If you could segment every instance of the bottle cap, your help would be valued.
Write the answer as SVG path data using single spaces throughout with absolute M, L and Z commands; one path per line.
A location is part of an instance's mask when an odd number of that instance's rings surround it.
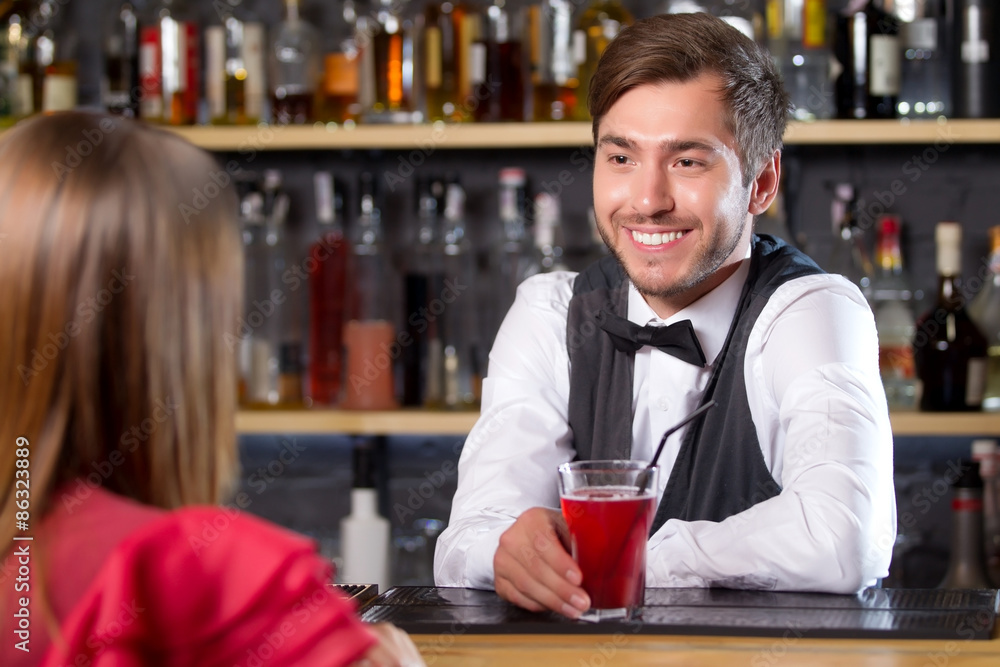
M 512 186 L 524 186 L 526 181 L 525 172 L 523 168 L 517 167 L 508 167 L 500 170 L 499 175 L 499 182 L 501 185 Z
M 962 232 L 961 225 L 957 222 L 946 221 L 937 223 L 935 230 L 935 239 L 937 248 L 936 257 L 937 270 L 940 275 L 957 276 L 961 273 L 961 246 Z

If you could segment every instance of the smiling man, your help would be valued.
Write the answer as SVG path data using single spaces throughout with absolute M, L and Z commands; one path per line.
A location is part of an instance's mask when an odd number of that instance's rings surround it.
M 878 369 L 877 338 L 872 314 L 860 292 L 842 276 L 824 274 L 807 256 L 773 238 L 753 235 L 753 219 L 767 209 L 777 193 L 788 100 L 768 53 L 723 22 L 706 14 L 657 15 L 626 29 L 609 45 L 589 86 L 596 149 L 593 186 L 598 229 L 613 254 L 578 274 L 562 272 L 537 276 L 523 283 L 492 348 L 481 417 L 463 448 L 450 524 L 438 540 L 435 567 L 437 584 L 495 589 L 503 598 L 530 610 L 552 610 L 576 619 L 589 605 L 579 570 L 566 548 L 566 526 L 557 508 L 556 466 L 573 459 L 651 459 L 662 433 L 700 405 L 714 399 L 718 407 L 668 438 L 660 459 L 659 501 L 648 545 L 646 584 L 655 587 L 704 586 L 853 593 L 887 574 L 896 527 L 892 469 L 892 435 Z

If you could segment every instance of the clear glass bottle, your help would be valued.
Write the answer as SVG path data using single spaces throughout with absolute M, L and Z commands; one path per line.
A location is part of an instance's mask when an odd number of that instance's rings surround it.
M 313 119 L 314 100 L 319 79 L 320 65 L 320 40 L 318 32 L 314 26 L 300 15 L 300 0 L 285 0 L 285 17 L 273 30 L 268 57 L 272 115 L 275 123 L 280 125 L 312 123 Z
M 495 0 L 486 10 L 483 31 L 473 46 L 474 70 L 472 74 L 477 103 L 474 112 L 474 120 L 482 122 L 525 121 L 525 71 L 520 26 L 518 22 L 519 14 L 507 7 L 506 0 Z
M 990 275 L 986 282 L 969 304 L 969 314 L 987 341 L 987 376 L 982 405 L 984 411 L 1000 412 L 1000 226 L 994 226 L 989 229 L 991 251 L 989 262 Z
M 534 199 L 534 212 L 533 235 L 534 244 L 532 261 L 525 273 L 525 277 L 539 273 L 546 273 L 567 270 L 563 256 L 564 239 L 561 216 L 561 207 L 559 199 L 550 193 L 542 192 L 536 195 Z
M 41 111 L 43 69 L 39 62 L 38 38 L 41 31 L 30 19 L 32 4 L 24 0 L 16 0 L 11 6 L 3 24 L 5 40 L 9 50 L 6 59 L 7 78 L 14 77 L 13 87 L 9 96 L 13 121 Z
M 914 341 L 914 351 L 917 373 L 922 385 L 920 407 L 922 411 L 977 411 L 981 409 L 986 380 L 987 358 L 987 340 L 969 316 L 961 290 L 961 249 L 962 229 L 958 222 L 939 222 L 935 229 L 937 269 L 939 284 L 935 305 L 917 319 Z
M 1000 114 L 1000 95 L 997 91 L 996 80 L 998 61 L 996 38 L 996 3 L 985 0 L 956 0 L 955 9 L 954 83 L 953 98 L 955 116 L 961 118 L 993 118 Z
M 599 60 L 606 47 L 622 28 L 631 25 L 634 20 L 630 11 L 623 6 L 619 0 L 592 0 L 581 15 L 576 26 L 577 33 L 576 42 L 579 84 L 577 90 L 577 103 L 574 109 L 573 120 L 589 121 L 590 117 L 587 102 L 589 94 L 589 83 Z
M 543 0 L 528 7 L 527 38 L 531 76 L 533 120 L 537 122 L 567 120 L 575 115 L 575 108 L 578 103 L 577 90 L 579 83 L 574 45 L 573 13 L 574 5 L 568 0 Z
M 38 23 L 42 30 L 38 43 L 38 54 L 39 65 L 43 68 L 42 75 L 41 112 L 49 113 L 73 109 L 78 104 L 78 82 L 77 65 L 79 37 L 75 24 L 69 14 L 69 8 L 54 0 L 43 0 L 39 5 L 38 13 L 32 15 L 40 18 Z
M 343 406 L 348 409 L 389 410 L 397 408 L 394 365 L 398 356 L 397 331 L 391 316 L 392 291 L 391 287 L 394 283 L 384 251 L 380 205 L 374 175 L 364 171 L 359 178 L 359 213 L 351 229 L 349 245 L 351 250 L 348 268 L 349 286 L 348 317 L 344 333 L 344 343 L 346 354 L 346 371 Z
M 983 480 L 980 475 L 980 465 L 978 461 L 962 461 L 963 472 L 952 486 L 952 534 L 949 564 L 944 578 L 937 588 L 946 589 L 976 589 L 993 588 L 987 572 L 984 554 L 983 525 Z
M 896 116 L 900 83 L 901 53 L 899 35 L 899 22 L 895 15 L 884 9 L 892 4 L 886 0 L 867 0 L 860 8 L 858 2 L 851 3 L 837 18 L 834 45 L 834 53 L 842 69 L 836 81 L 837 117 L 847 119 L 892 118 Z
M 426 114 L 428 120 L 462 121 L 470 119 L 471 109 L 467 108 L 471 77 L 469 48 L 473 36 L 468 34 L 474 24 L 468 20 L 473 10 L 462 2 L 451 2 L 446 0 L 442 2 L 432 1 L 426 5 L 423 18 L 422 55 L 423 62 Z
M 837 183 L 834 189 L 834 196 L 831 206 L 831 215 L 833 226 L 833 245 L 828 269 L 834 273 L 839 273 L 858 286 L 864 296 L 870 300 L 871 294 L 871 281 L 875 271 L 865 245 L 863 232 L 857 224 L 856 211 L 856 197 L 853 185 L 846 183 Z
M 946 49 L 947 41 L 945 14 L 947 6 L 943 0 L 913 0 L 905 17 L 900 6 L 902 52 L 900 90 L 897 107 L 900 117 L 931 118 L 939 116 L 950 116 L 952 112 L 951 91 L 950 55 Z
M 374 82 L 374 94 L 370 108 L 365 111 L 365 120 L 377 122 L 410 122 L 414 102 L 413 55 L 413 23 L 403 14 L 408 2 L 397 0 L 376 0 L 376 30 L 369 43 L 373 66 Z
M 361 113 L 361 102 L 359 98 L 361 51 L 356 32 L 358 17 L 354 0 L 344 0 L 338 13 L 334 11 L 329 24 L 324 27 L 323 69 L 321 83 L 317 90 L 316 109 L 316 119 L 321 122 L 346 123 L 357 121 Z
M 528 274 L 531 264 L 530 244 L 527 234 L 528 200 L 526 175 L 524 169 L 519 167 L 510 167 L 500 170 L 498 177 L 498 203 L 499 235 L 492 260 L 493 270 L 494 292 L 488 300 L 494 309 L 490 317 L 492 334 L 496 332 L 514 300 L 518 286 Z
M 792 114 L 795 119 L 804 121 L 833 118 L 835 112 L 834 77 L 833 58 L 827 30 L 827 0 L 768 0 L 768 46 L 778 65 L 793 106 Z
M 904 269 L 900 242 L 901 222 L 898 215 L 885 214 L 879 218 L 875 260 L 876 271 L 872 284 L 871 301 L 874 312 L 879 342 L 879 368 L 888 404 L 891 410 L 916 410 L 919 395 L 919 384 L 917 380 L 913 352 L 913 339 L 915 332 L 915 317 L 912 306 L 914 296 Z
M 257 124 L 263 117 L 266 86 L 264 56 L 267 50 L 264 24 L 246 6 L 245 0 L 226 0 L 214 3 L 214 19 L 205 29 L 205 82 L 209 119 L 212 124 L 231 125 Z
M 317 238 L 310 246 L 306 267 L 309 278 L 309 324 L 310 328 L 309 377 L 309 394 L 314 404 L 327 406 L 336 405 L 341 401 L 343 366 L 343 337 L 348 305 L 348 260 L 350 249 L 343 230 L 344 196 L 340 183 L 328 171 L 317 171 L 313 179 L 318 231 Z
M 197 121 L 201 82 L 201 51 L 198 27 L 187 4 L 180 0 L 154 0 L 140 18 L 139 73 L 143 93 L 140 102 L 140 117 L 150 122 L 174 125 L 190 125 Z
M 101 95 L 103 107 L 113 114 L 133 118 L 138 116 L 138 97 L 139 72 L 138 49 L 139 42 L 138 27 L 138 19 L 134 5 L 131 1 L 108 0 L 104 30 L 103 48 L 104 64 Z

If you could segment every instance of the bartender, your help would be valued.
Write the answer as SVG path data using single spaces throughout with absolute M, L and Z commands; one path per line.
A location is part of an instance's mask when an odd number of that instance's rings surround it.
M 437 585 L 494 589 L 502 598 L 531 611 L 551 610 L 575 619 L 591 605 L 566 544 L 566 527 L 558 508 L 557 465 L 574 459 L 650 459 L 663 432 L 701 404 L 715 399 L 717 407 L 670 437 L 658 461 L 661 469 L 658 507 L 648 544 L 646 584 L 653 587 L 701 587 L 853 593 L 886 576 L 896 532 L 891 426 L 879 374 L 877 336 L 872 313 L 860 291 L 842 276 L 826 274 L 808 257 L 778 239 L 753 233 L 753 220 L 770 206 L 779 190 L 782 141 L 790 102 L 768 52 L 716 17 L 701 13 L 654 16 L 623 30 L 607 48 L 589 85 L 595 144 L 593 195 L 598 228 L 612 254 L 580 273 L 559 272 L 535 276 L 522 284 L 491 351 L 480 416 L 463 449 L 450 523 L 436 544 L 435 575 Z

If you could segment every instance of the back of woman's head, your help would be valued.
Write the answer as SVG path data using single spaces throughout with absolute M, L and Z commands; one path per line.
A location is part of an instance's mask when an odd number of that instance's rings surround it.
M 227 491 L 234 472 L 234 338 L 240 299 L 242 263 L 233 189 L 219 186 L 229 180 L 208 154 L 166 131 L 100 114 L 72 112 L 30 119 L 0 137 L 0 281 L 5 293 L 0 305 L 0 481 L 4 517 L 0 538 L 14 531 L 15 441 L 27 438 L 33 516 L 38 517 L 54 488 L 75 479 L 163 508 L 198 502 L 218 502 Z

